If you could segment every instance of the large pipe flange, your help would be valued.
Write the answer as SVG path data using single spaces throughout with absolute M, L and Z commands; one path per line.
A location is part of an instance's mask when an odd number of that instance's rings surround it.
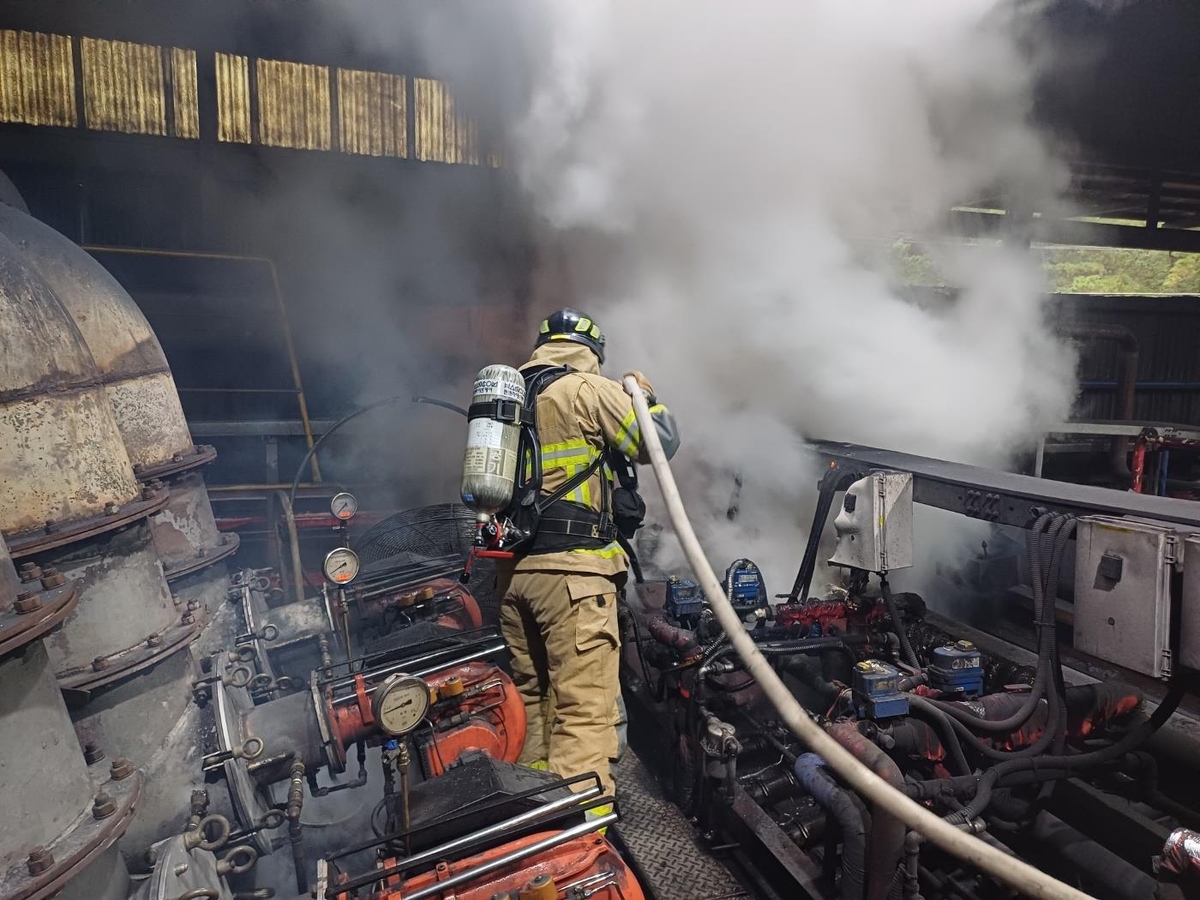
M 140 773 L 127 766 L 100 760 L 89 768 L 94 782 L 99 785 L 91 806 L 83 810 L 72 824 L 52 842 L 31 848 L 24 860 L 11 866 L 6 872 L 0 873 L 0 895 L 7 900 L 41 900 L 58 892 L 74 877 L 116 843 L 129 826 L 142 790 L 142 778 Z
M 153 515 L 165 507 L 169 498 L 169 493 L 165 488 L 157 489 L 143 488 L 141 497 L 123 505 L 109 504 L 104 513 L 64 523 L 49 521 L 39 530 L 5 535 L 11 556 L 15 558 L 24 557 L 54 549 L 97 536 Z

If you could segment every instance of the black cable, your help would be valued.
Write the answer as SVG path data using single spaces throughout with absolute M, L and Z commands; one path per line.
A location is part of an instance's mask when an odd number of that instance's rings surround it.
M 465 417 L 468 411 L 447 402 L 424 397 L 410 397 L 406 395 L 396 395 L 372 403 L 354 410 L 337 421 L 309 447 L 306 453 L 298 466 L 289 491 L 289 501 L 294 508 L 296 491 L 304 469 L 310 459 L 315 453 L 322 443 L 346 423 L 367 412 L 386 405 L 408 399 L 415 403 L 427 403 L 458 412 Z
M 953 726 L 954 722 L 937 707 L 921 696 L 913 694 L 909 696 L 910 708 L 920 717 L 932 719 L 939 730 L 941 739 L 953 768 L 960 775 L 968 775 L 972 770 L 967 761 L 960 742 Z
M 899 639 L 902 653 L 906 663 L 915 669 L 920 669 L 919 661 L 907 634 L 903 621 L 900 616 L 898 607 L 892 594 L 886 577 L 881 576 L 880 581 L 882 596 L 892 623 L 893 630 Z
M 788 604 L 807 600 L 812 578 L 815 572 L 820 540 L 831 509 L 834 495 L 840 490 L 844 490 L 863 476 L 859 471 L 839 469 L 831 465 L 819 482 L 818 500 L 801 565 L 792 588 L 787 598 Z
M 1034 596 L 1034 622 L 1036 643 L 1039 661 L 1031 691 L 1020 708 L 1010 716 L 999 720 L 986 720 L 960 707 L 957 703 L 937 700 L 929 700 L 936 707 L 966 725 L 974 731 L 1007 734 L 1022 727 L 1032 715 L 1043 698 L 1051 678 L 1050 663 L 1053 650 L 1049 643 L 1056 641 L 1052 616 L 1049 628 L 1045 626 L 1044 580 L 1041 576 L 1040 540 L 1045 528 L 1053 520 L 1053 514 L 1045 513 L 1036 520 L 1030 530 L 1027 540 L 1027 554 L 1029 559 L 1031 588 Z
M 974 798 L 955 817 L 962 816 L 961 822 L 969 821 L 979 816 L 990 802 L 992 792 L 1000 781 L 1010 774 L 1027 770 L 1061 772 L 1063 778 L 1078 770 L 1115 761 L 1136 748 L 1161 727 L 1174 713 L 1191 683 L 1189 678 L 1179 675 L 1172 680 L 1167 695 L 1148 720 L 1132 730 L 1117 742 L 1105 748 L 1080 754 L 1055 757 L 1039 757 L 1009 760 L 988 770 L 980 776 Z

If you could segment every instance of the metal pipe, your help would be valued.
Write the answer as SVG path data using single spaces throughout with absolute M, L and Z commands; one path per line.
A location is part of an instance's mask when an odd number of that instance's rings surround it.
M 507 650 L 507 645 L 501 642 L 488 645 L 463 656 L 447 660 L 418 671 L 410 671 L 409 666 L 437 658 L 441 654 L 437 652 L 403 662 L 381 667 L 368 673 L 374 677 L 383 677 L 398 672 L 423 677 L 441 670 L 458 666 Z M 333 682 L 332 686 L 334 690 L 355 684 L 355 675 Z M 354 694 L 334 699 L 334 704 L 358 701 Z M 445 648 L 441 653 L 449 652 L 456 648 Z
M 1118 365 L 1114 414 L 1115 419 L 1128 422 L 1134 420 L 1139 356 L 1139 345 L 1135 334 L 1126 326 L 1110 324 L 1081 324 L 1065 329 L 1067 335 L 1076 338 L 1116 342 L 1122 353 Z M 1128 484 L 1132 476 L 1126 457 L 1128 452 L 1129 442 L 1127 437 L 1114 437 L 1110 446 L 1110 465 L 1114 474 L 1121 483 Z
M 275 492 L 281 502 L 288 530 L 293 574 L 293 588 L 295 595 L 295 602 L 304 602 L 304 581 L 298 536 L 295 518 L 290 498 L 284 491 L 280 490 Z M 346 651 L 349 655 L 349 647 Z
M 905 825 L 876 804 L 872 808 L 871 823 L 867 840 L 868 854 L 866 860 L 867 882 L 864 896 L 869 900 L 886 900 L 904 852 Z M 850 721 L 839 721 L 830 725 L 826 731 L 880 777 L 899 791 L 904 791 L 904 778 L 895 762 L 875 744 L 867 738 Z
M 448 889 L 472 881 L 482 876 L 548 850 L 597 831 L 617 821 L 618 816 L 615 811 L 563 831 L 466 870 L 457 873 L 406 895 L 405 900 L 419 900 L 444 893 Z
M 302 896 L 308 889 L 302 845 L 302 829 L 301 818 L 303 806 L 303 793 L 305 770 L 304 763 L 298 760 L 292 763 L 288 796 L 287 817 L 289 821 L 289 839 L 291 843 L 297 888 Z
M 270 257 L 204 252 L 122 247 L 107 245 L 85 244 L 81 248 L 89 252 L 181 258 L 263 263 L 268 269 L 282 325 L 282 329 L 307 447 L 310 451 L 315 444 L 303 385 L 286 307 L 276 265 Z M 318 461 L 314 454 L 309 462 L 314 481 L 320 482 L 322 478 Z
M 494 838 L 503 836 L 548 817 L 553 814 L 583 804 L 600 796 L 602 791 L 597 783 L 586 788 L 540 805 L 518 815 L 464 835 L 400 861 L 384 870 L 371 872 L 365 883 L 374 883 L 380 879 L 400 874 L 427 863 L 435 862 L 453 853 Z M 341 889 L 347 891 L 359 886 L 355 878 Z M 593 825 L 593 821 L 586 823 L 591 831 L 601 826 Z

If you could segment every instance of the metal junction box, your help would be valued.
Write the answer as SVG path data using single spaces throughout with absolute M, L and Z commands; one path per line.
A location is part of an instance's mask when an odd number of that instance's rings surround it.
M 1200 534 L 1189 534 L 1184 542 L 1183 562 L 1184 566 L 1180 627 L 1181 633 L 1180 664 L 1190 669 L 1200 670 Z
M 832 565 L 851 567 L 873 572 L 883 572 L 913 566 L 913 477 L 910 473 L 888 472 L 874 472 L 851 485 L 845 495 L 842 506 L 834 521 L 837 538 L 836 551 L 829 561 Z
M 1075 580 L 1074 638 L 1075 648 L 1101 659 L 1163 680 L 1171 674 L 1171 572 L 1177 562 L 1180 537 L 1170 528 L 1148 522 L 1092 515 L 1078 519 Z

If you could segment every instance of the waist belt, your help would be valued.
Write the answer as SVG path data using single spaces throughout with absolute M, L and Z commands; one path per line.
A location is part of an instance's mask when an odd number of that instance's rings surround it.
M 556 501 L 548 506 L 539 520 L 536 533 L 528 553 L 537 554 L 579 549 L 601 549 L 616 539 L 618 532 L 610 517 L 568 501 Z

